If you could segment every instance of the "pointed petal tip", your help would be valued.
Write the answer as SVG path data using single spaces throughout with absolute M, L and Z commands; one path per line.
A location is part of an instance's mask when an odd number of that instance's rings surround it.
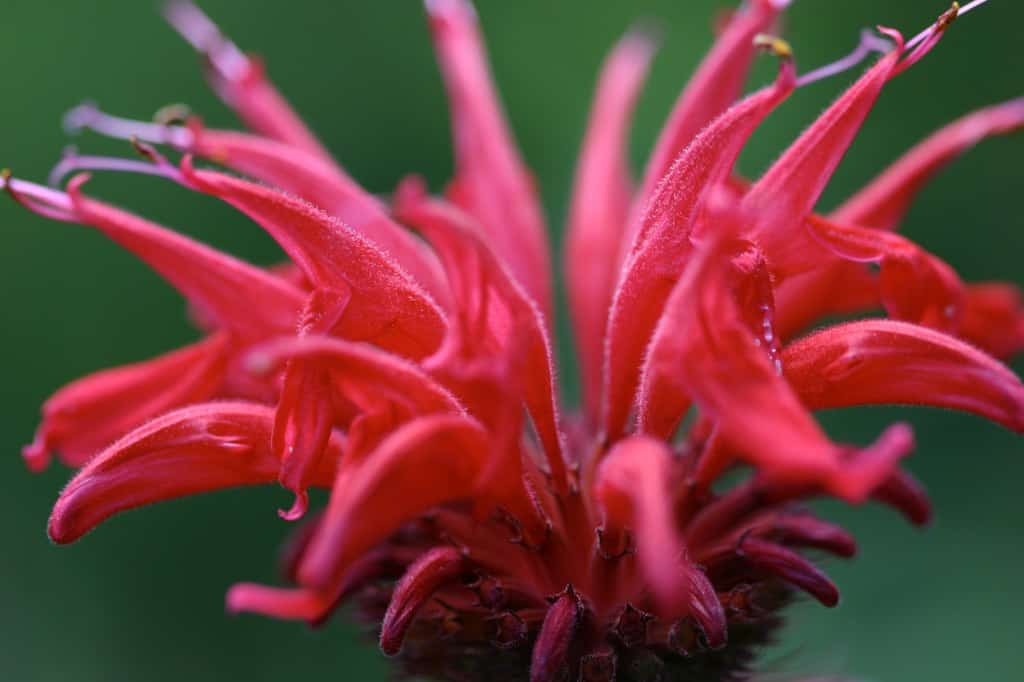
M 33 442 L 23 447 L 21 453 L 27 468 L 33 473 L 41 473 L 47 469 L 51 460 L 51 454 L 50 449 L 46 443 L 45 436 L 41 435 L 37 435 Z
M 294 490 L 295 498 L 291 507 L 286 510 L 282 509 L 278 509 L 278 516 L 283 520 L 290 522 L 294 522 L 303 518 L 307 514 L 309 503 L 308 492 L 302 488 L 298 490 Z

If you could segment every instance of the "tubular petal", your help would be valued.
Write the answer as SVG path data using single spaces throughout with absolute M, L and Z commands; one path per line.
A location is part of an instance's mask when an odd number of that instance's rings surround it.
M 336 219 L 309 204 L 282 192 L 212 171 L 193 169 L 188 156 L 181 165 L 188 186 L 222 199 L 250 217 L 268 232 L 304 272 L 316 288 L 351 292 L 351 298 L 335 332 L 348 339 L 368 341 L 406 357 L 422 358 L 437 348 L 444 333 L 445 323 L 443 314 L 434 303 L 390 258 L 362 236 Z
M 488 67 L 475 11 L 468 0 L 426 0 L 425 4 L 440 67 L 447 87 L 451 113 L 456 169 L 452 198 L 478 221 L 489 237 L 496 251 L 507 263 L 513 276 L 524 288 L 549 323 L 553 319 L 547 230 L 533 180 L 519 155 L 505 119 Z
M 560 430 L 551 345 L 543 319 L 535 304 L 506 269 L 500 259 L 482 237 L 468 216 L 446 202 L 428 199 L 412 182 L 407 182 L 396 193 L 396 216 L 423 232 L 439 254 L 453 287 L 456 309 L 452 316 L 452 328 L 459 338 L 449 337 L 446 345 L 453 341 L 462 347 L 450 350 L 464 357 L 482 353 L 488 348 L 506 348 L 521 352 L 523 368 L 516 380 L 521 383 L 523 398 L 539 436 L 557 489 L 564 491 L 567 485 Z
M 461 416 L 439 415 L 419 418 L 393 431 L 376 450 L 350 471 L 343 467 L 344 480 L 339 482 L 327 508 L 322 525 L 312 542 L 299 569 L 300 582 L 307 587 L 328 590 L 361 554 L 385 538 L 404 522 L 442 503 L 470 496 L 489 452 L 487 435 L 472 420 Z
M 968 344 L 936 331 L 905 323 L 885 320 L 865 320 L 848 323 L 823 330 L 790 345 L 782 352 L 786 377 L 808 408 L 817 409 L 867 404 L 899 403 L 925 405 L 964 410 L 988 418 L 1018 432 L 1024 431 L 1024 386 L 1009 368 Z
M 709 190 L 730 173 L 741 148 L 760 122 L 792 91 L 795 73 L 791 62 L 783 59 L 779 76 L 774 85 L 755 93 L 730 109 L 709 125 L 677 159 L 649 202 L 614 295 L 607 328 L 604 365 L 602 422 L 605 436 L 614 439 L 623 432 L 632 405 L 644 353 L 672 287 L 682 271 L 691 248 L 690 235 L 700 208 Z
M 263 270 L 109 205 L 85 197 L 80 189 L 89 176 L 79 175 L 69 183 L 68 190 L 75 219 L 94 227 L 144 261 L 184 295 L 204 319 L 211 320 L 248 339 L 258 339 L 292 330 L 301 307 L 302 292 Z M 245 301 L 260 301 L 260 306 L 248 305 Z
M 1024 299 L 1019 288 L 1012 284 L 997 282 L 990 282 L 967 285 L 963 314 L 958 335 L 999 358 L 1008 358 L 1024 350 Z
M 604 64 L 592 108 L 590 120 L 577 166 L 568 223 L 565 252 L 566 283 L 580 361 L 586 408 L 591 421 L 596 422 L 600 405 L 602 352 L 608 312 L 618 273 L 618 261 L 627 223 L 632 192 L 632 184 L 627 155 L 630 125 L 637 97 L 648 71 L 655 46 L 651 36 L 633 30 L 621 40 Z
M 902 38 L 896 33 L 898 47 L 881 59 L 870 69 L 805 131 L 751 188 L 744 198 L 744 205 L 756 218 L 748 234 L 760 244 L 773 263 L 773 271 L 789 274 L 807 269 L 816 263 L 805 255 L 806 239 L 800 239 L 799 228 L 814 206 L 878 97 L 885 83 L 893 77 L 903 51 Z
M 252 583 L 237 583 L 230 588 L 225 598 L 226 608 L 229 613 L 235 614 L 245 612 L 257 613 L 285 620 L 301 620 L 312 622 L 320 619 L 333 603 L 329 596 L 309 589 L 279 588 Z
M 914 198 L 930 180 L 959 155 L 988 137 L 1007 134 L 1021 130 L 1024 125 L 1024 98 L 1019 98 L 973 112 L 937 131 L 906 153 L 875 179 L 836 209 L 829 217 L 837 222 L 853 224 L 885 230 L 896 230 Z
M 230 342 L 225 333 L 218 333 L 194 344 L 144 362 L 101 371 L 79 379 L 63 387 L 47 400 L 42 409 L 43 419 L 32 444 L 23 448 L 23 455 L 30 470 L 41 471 L 48 465 L 51 452 L 57 451 L 62 462 L 72 467 L 81 467 L 94 455 L 113 441 L 151 418 L 183 405 L 204 401 L 214 396 L 223 382 Z
M 281 141 L 316 155 L 328 163 L 334 163 L 330 155 L 274 86 L 266 77 L 262 63 L 258 59 L 246 55 L 221 34 L 217 26 L 190 0 L 166 0 L 164 7 L 164 14 L 169 23 L 199 52 L 208 60 L 208 73 L 212 87 L 226 104 L 235 110 L 248 127 L 267 137 Z
M 434 592 L 445 583 L 457 579 L 464 570 L 464 562 L 461 553 L 453 547 L 435 547 L 424 554 L 411 565 L 396 587 L 381 625 L 380 648 L 385 654 L 392 656 L 399 653 L 405 634 L 420 608 L 433 597 Z
M 878 290 L 881 301 L 891 317 L 943 330 L 953 331 L 957 328 L 963 308 L 964 285 L 950 266 L 901 236 L 868 228 L 835 224 L 813 215 L 806 223 L 807 230 L 816 242 L 844 260 L 863 263 L 868 262 L 878 263 L 880 268 Z
M 715 424 L 716 434 L 699 461 L 697 480 L 701 486 L 709 486 L 737 455 L 757 467 L 766 480 L 779 484 L 821 485 L 830 492 L 851 502 L 863 502 L 892 472 L 896 464 L 912 448 L 912 439 L 904 426 L 892 427 L 872 446 L 858 453 L 831 443 L 780 373 L 780 365 L 760 338 L 753 333 L 735 299 L 738 275 L 741 290 L 744 272 L 726 266 L 735 250 L 728 237 L 728 228 L 736 229 L 745 224 L 740 215 L 722 212 L 714 218 L 721 232 L 706 239 L 672 293 L 666 308 L 676 317 L 671 326 L 677 339 L 672 356 L 678 359 L 676 372 L 680 382 L 705 416 Z
M 690 596 L 683 546 L 671 512 L 672 453 L 662 441 L 644 437 L 633 437 L 617 442 L 602 461 L 596 477 L 594 493 L 604 512 L 603 531 L 619 535 L 628 530 L 636 537 L 638 559 L 646 580 L 657 599 L 658 615 L 670 619 L 677 618 L 686 613 Z
M 128 434 L 91 460 L 64 489 L 51 514 L 48 530 L 51 538 L 61 544 L 72 542 L 115 513 L 159 501 L 229 487 L 273 482 L 277 476 L 279 462 L 269 446 L 274 410 L 261 405 L 225 402 L 196 405 L 165 414 Z M 328 485 L 334 472 L 325 466 L 315 476 L 316 485 Z M 341 447 L 338 440 L 332 447 Z
M 530 682 L 558 682 L 568 662 L 570 649 L 584 618 L 584 607 L 578 596 L 571 586 L 567 586 L 565 590 L 556 598 L 548 610 L 533 648 L 530 670 Z
M 367 344 L 320 336 L 282 338 L 260 345 L 251 351 L 248 361 L 249 367 L 263 374 L 291 359 L 302 359 L 313 362 L 331 372 L 335 388 L 358 403 L 362 394 L 384 395 L 389 400 L 408 405 L 416 415 L 443 412 L 459 414 L 465 411 L 452 394 L 414 364 Z
M 667 122 L 662 129 L 646 167 L 642 184 L 635 198 L 633 213 L 636 219 L 631 221 L 621 247 L 624 254 L 631 245 L 632 240 L 640 226 L 639 221 L 646 204 L 651 198 L 674 162 L 703 129 L 738 100 L 757 50 L 755 36 L 769 31 L 786 3 L 763 0 L 753 0 L 742 9 L 734 13 L 676 102 Z

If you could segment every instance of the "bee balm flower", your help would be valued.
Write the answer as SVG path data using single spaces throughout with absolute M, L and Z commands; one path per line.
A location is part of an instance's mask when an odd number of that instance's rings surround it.
M 1024 384 L 997 360 L 1024 348 L 1024 310 L 1018 290 L 1006 283 L 964 284 L 951 267 L 896 231 L 916 192 L 948 161 L 980 140 L 1024 126 L 1024 100 L 1015 100 L 976 112 L 929 137 L 829 216 L 813 210 L 830 178 L 886 84 L 933 49 L 953 20 L 982 3 L 954 7 L 910 42 L 891 29 L 865 35 L 853 55 L 799 76 L 789 44 L 768 35 L 786 0 L 750 0 L 734 14 L 678 101 L 635 188 L 623 153 L 634 103 L 654 51 L 649 36 L 630 32 L 613 51 L 603 69 L 573 188 L 565 269 L 585 393 L 580 410 L 562 411 L 552 357 L 552 287 L 543 211 L 492 86 L 477 21 L 469 0 L 427 0 L 426 9 L 451 105 L 457 174 L 442 198 L 431 196 L 418 178 L 407 178 L 386 202 L 364 191 L 317 141 L 267 78 L 259 62 L 235 48 L 193 4 L 171 2 L 167 19 L 205 56 L 211 83 L 252 132 L 211 130 L 198 121 L 146 123 L 117 118 L 86 104 L 70 112 L 68 126 L 130 139 L 143 160 L 70 155 L 58 165 L 53 180 L 80 170 L 145 173 L 231 204 L 276 239 L 290 260 L 270 270 L 250 265 L 86 195 L 84 173 L 59 190 L 5 175 L 0 183 L 15 200 L 44 217 L 94 228 L 146 262 L 187 298 L 205 335 L 201 341 L 152 360 L 80 378 L 51 397 L 25 460 L 36 470 L 55 452 L 78 472 L 58 498 L 48 527 L 54 542 L 71 543 L 114 514 L 144 504 L 224 487 L 279 482 L 295 495 L 284 519 L 305 518 L 285 552 L 285 586 L 238 583 L 227 592 L 228 610 L 319 623 L 351 601 L 405 674 L 457 680 L 733 680 L 751 674 L 753 655 L 781 625 L 783 609 L 799 591 L 834 607 L 839 589 L 805 556 L 808 549 L 848 558 L 857 550 L 850 534 L 795 505 L 816 495 L 889 504 L 920 525 L 931 515 L 924 489 L 898 466 L 915 443 L 909 425 L 893 424 L 868 445 L 834 443 L 814 419 L 814 410 L 863 404 L 920 404 L 964 410 L 1024 432 Z M 877 51 L 878 60 L 754 181 L 738 177 L 734 165 L 749 136 L 795 89 L 855 65 Z M 740 90 L 758 48 L 778 59 L 777 78 L 745 97 Z M 887 314 L 804 333 L 822 317 L 879 309 Z M 309 513 L 307 489 L 316 486 L 331 492 L 325 509 Z M 739 466 L 748 476 L 728 486 L 721 477 Z M 156 149 L 162 146 L 184 154 L 176 164 Z M 196 165 L 197 157 L 234 172 Z

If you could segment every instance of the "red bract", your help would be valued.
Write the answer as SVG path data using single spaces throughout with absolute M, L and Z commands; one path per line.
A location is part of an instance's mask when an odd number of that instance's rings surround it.
M 631 112 L 653 53 L 650 37 L 630 32 L 606 61 L 579 164 L 568 227 L 567 285 L 585 395 L 580 411 L 561 407 L 552 350 L 549 258 L 541 209 L 491 82 L 475 14 L 468 0 L 427 0 L 427 13 L 451 102 L 457 174 L 444 198 L 433 197 L 416 177 L 403 182 L 388 204 L 364 191 L 325 151 L 263 73 L 192 4 L 172 2 L 168 18 L 207 57 L 212 83 L 253 132 L 207 130 L 197 122 L 137 123 L 79 106 L 67 124 L 133 140 L 144 161 L 71 155 L 58 164 L 55 181 L 74 170 L 142 172 L 228 203 L 272 235 L 290 261 L 264 271 L 84 195 L 80 175 L 63 192 L 4 175 L 0 181 L 13 198 L 41 216 L 91 226 L 146 262 L 186 297 L 207 337 L 150 361 L 99 372 L 60 389 L 43 407 L 43 422 L 25 458 L 37 470 L 54 450 L 78 472 L 56 502 L 48 532 L 57 543 L 72 542 L 117 512 L 156 501 L 232 486 L 279 482 L 296 495 L 286 520 L 304 515 L 312 485 L 330 491 L 325 509 L 309 515 L 286 550 L 283 587 L 239 583 L 228 592 L 227 609 L 319 623 L 352 600 L 405 674 L 457 680 L 734 680 L 748 676 L 755 647 L 767 642 L 796 590 L 834 607 L 839 588 L 803 554 L 811 549 L 846 558 L 857 551 L 852 536 L 795 505 L 813 496 L 882 501 L 922 525 L 932 512 L 922 487 L 898 467 L 915 443 L 910 426 L 894 423 L 871 444 L 835 444 L 812 416 L 817 409 L 890 403 L 961 409 L 1024 432 L 1024 384 L 995 358 L 1024 349 L 1024 310 L 1017 287 L 1003 283 L 964 284 L 950 266 L 894 231 L 925 181 L 961 151 L 983 139 L 1024 126 L 1021 99 L 981 110 L 936 133 L 827 217 L 813 213 L 819 197 L 885 86 L 932 50 L 959 11 L 956 6 L 907 44 L 895 30 L 867 36 L 851 57 L 798 77 L 790 46 L 768 35 L 786 1 L 752 0 L 728 20 L 717 43 L 679 99 L 634 192 L 625 155 Z M 751 134 L 798 88 L 849 67 L 871 51 L 886 52 L 755 181 L 739 179 L 733 166 Z M 759 46 L 780 60 L 777 79 L 744 97 L 740 89 Z M 881 308 L 889 318 L 848 322 L 795 337 L 825 316 Z M 195 166 L 193 156 L 225 166 L 245 178 Z M 748 475 L 730 488 L 721 477 L 740 465 Z M 178 165 L 161 156 L 151 144 L 185 153 Z

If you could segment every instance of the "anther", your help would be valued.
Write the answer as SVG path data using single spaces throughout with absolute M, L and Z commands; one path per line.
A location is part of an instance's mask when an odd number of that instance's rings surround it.
M 793 51 L 791 46 L 787 41 L 775 36 L 764 34 L 758 34 L 753 41 L 754 46 L 781 59 L 789 61 L 793 59 Z
M 186 105 L 182 103 L 175 103 L 163 107 L 154 114 L 153 121 L 157 125 L 170 127 L 171 126 L 177 126 L 186 124 L 192 115 L 191 109 Z

